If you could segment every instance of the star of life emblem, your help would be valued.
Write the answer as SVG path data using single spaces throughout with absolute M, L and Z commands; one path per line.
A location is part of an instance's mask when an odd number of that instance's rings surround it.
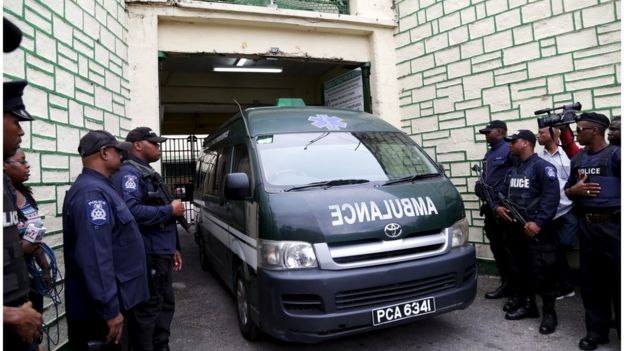
M 328 130 L 336 131 L 347 127 L 347 123 L 343 122 L 341 118 L 335 116 L 331 116 L 323 114 L 318 114 L 314 116 L 309 116 L 308 120 L 312 122 L 312 125 L 318 128 L 325 128 Z
M 131 191 L 135 191 L 137 188 L 137 181 L 136 176 L 132 175 L 126 175 L 124 178 L 124 190 Z
M 104 224 L 108 222 L 108 206 L 105 200 L 95 200 L 89 202 L 87 207 L 88 215 L 89 222 L 90 222 L 96 225 L 100 225 Z

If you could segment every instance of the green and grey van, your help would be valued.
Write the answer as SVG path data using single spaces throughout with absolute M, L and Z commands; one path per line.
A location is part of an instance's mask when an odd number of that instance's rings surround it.
M 467 242 L 468 226 L 461 197 L 439 166 L 405 133 L 371 114 L 323 107 L 263 107 L 246 109 L 226 122 L 206 140 L 198 162 L 194 203 L 199 209 L 196 240 L 199 245 L 202 268 L 209 270 L 222 279 L 236 297 L 238 322 L 243 336 L 253 340 L 260 330 L 278 339 L 301 342 L 313 342 L 402 324 L 429 316 L 467 307 L 474 300 L 477 282 L 475 248 Z

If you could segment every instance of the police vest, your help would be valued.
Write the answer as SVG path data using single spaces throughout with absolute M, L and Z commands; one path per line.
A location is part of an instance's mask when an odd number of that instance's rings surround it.
M 516 167 L 511 168 L 507 176 L 508 194 L 508 199 L 526 212 L 530 216 L 537 214 L 543 187 L 538 178 L 538 174 L 536 168 L 541 159 L 538 157 L 533 157 L 523 164 L 520 164 Z
M 596 154 L 589 154 L 586 149 L 583 150 L 572 159 L 573 165 L 572 173 L 578 180 L 583 173 L 587 175 L 586 183 L 597 183 L 601 185 L 601 190 L 596 197 L 580 197 L 575 201 L 583 207 L 593 208 L 598 207 L 619 207 L 621 202 L 621 197 L 620 174 L 615 174 L 612 160 L 614 153 L 621 149 L 617 146 L 609 145 Z
M 4 306 L 16 307 L 26 302 L 27 296 L 29 289 L 29 281 L 28 274 L 20 237 L 17 229 L 17 225 L 19 221 L 18 212 L 13 202 L 7 193 L 6 187 L 3 187 L 3 209 L 4 215 L 3 230 L 3 302 Z

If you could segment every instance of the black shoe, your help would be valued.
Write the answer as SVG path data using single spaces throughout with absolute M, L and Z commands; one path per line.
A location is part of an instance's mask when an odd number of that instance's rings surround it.
M 485 299 L 497 299 L 505 297 L 510 297 L 511 293 L 510 289 L 507 283 L 502 283 L 498 288 L 493 291 L 489 292 L 484 295 Z
M 540 333 L 545 335 L 552 334 L 556 329 L 557 323 L 558 325 L 557 317 L 556 313 L 552 312 L 548 312 L 550 313 L 545 313 L 544 312 L 542 321 L 539 330 Z
M 518 320 L 526 318 L 539 318 L 539 313 L 537 307 L 535 303 L 535 297 L 530 297 L 525 300 L 524 304 L 521 304 L 517 309 L 507 312 L 504 319 L 511 320 Z
M 505 312 L 509 312 L 517 309 L 522 304 L 522 300 L 519 296 L 515 295 L 514 295 L 507 300 L 503 307 L 503 311 Z
M 609 343 L 609 339 L 607 338 L 600 338 L 588 336 L 585 336 L 587 337 L 581 339 L 579 343 L 579 348 L 583 350 L 595 350 L 599 344 L 605 344 Z

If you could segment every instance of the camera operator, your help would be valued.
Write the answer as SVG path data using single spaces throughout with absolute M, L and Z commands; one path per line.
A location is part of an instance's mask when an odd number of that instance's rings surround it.
M 605 344 L 609 342 L 608 336 L 611 323 L 612 310 L 616 317 L 616 326 L 620 327 L 620 264 L 621 248 L 620 244 L 621 166 L 621 155 L 619 146 L 607 144 L 604 134 L 610 123 L 606 116 L 596 113 L 582 113 L 577 123 L 577 138 L 580 144 L 586 146 L 571 162 L 572 173 L 565 186 L 565 194 L 574 201 L 575 211 L 578 217 L 580 242 L 581 293 L 585 309 L 586 336 L 580 340 L 579 347 L 584 350 L 593 350 L 600 344 Z
M 556 168 L 560 192 L 560 199 L 555 216 L 553 220 L 554 236 L 557 246 L 557 254 L 556 263 L 558 275 L 557 299 L 574 296 L 574 291 L 567 259 L 567 252 L 575 246 L 578 225 L 576 217 L 572 211 L 572 202 L 565 194 L 564 187 L 570 175 L 570 161 L 568 157 L 558 145 L 560 130 L 553 127 L 545 127 L 538 130 L 538 143 L 544 147 L 543 152 L 538 153 L 539 157 L 549 162 Z

